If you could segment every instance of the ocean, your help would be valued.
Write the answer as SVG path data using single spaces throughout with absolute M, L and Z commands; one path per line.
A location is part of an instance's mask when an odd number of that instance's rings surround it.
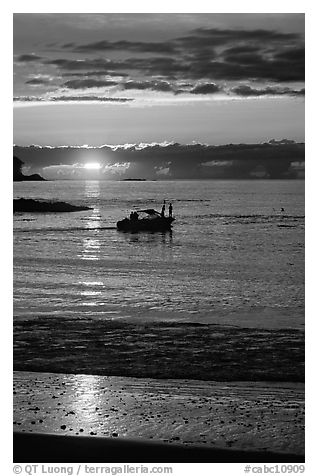
M 223 381 L 279 381 L 302 382 L 304 377 L 304 182 L 300 180 L 194 181 L 77 181 L 14 182 L 14 197 L 64 201 L 72 204 L 91 206 L 92 210 L 70 213 L 14 213 L 14 370 L 162 378 L 175 378 Z M 116 223 L 135 209 L 152 208 L 160 210 L 164 199 L 172 202 L 175 219 L 172 233 L 124 233 L 116 230 Z

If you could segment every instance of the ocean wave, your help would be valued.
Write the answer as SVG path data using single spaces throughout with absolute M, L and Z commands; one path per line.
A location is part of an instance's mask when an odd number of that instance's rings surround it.
M 279 381 L 304 382 L 304 332 L 293 329 L 255 329 L 213 324 L 203 325 L 182 322 L 131 322 L 120 320 L 62 319 L 53 317 L 15 321 L 14 370 L 91 374 L 100 375 L 118 375 L 130 377 L 155 378 L 192 379 L 222 381 Z

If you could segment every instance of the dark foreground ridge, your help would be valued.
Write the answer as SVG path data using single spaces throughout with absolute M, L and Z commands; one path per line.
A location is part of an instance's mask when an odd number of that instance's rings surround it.
M 63 202 L 54 202 L 38 201 L 38 200 L 19 198 L 21 199 L 13 199 L 13 211 L 16 212 L 69 212 L 91 210 L 91 207 L 81 206 L 77 206 Z
M 98 437 L 69 436 L 15 432 L 13 440 L 13 459 L 15 463 L 26 462 L 40 463 L 51 462 L 67 463 L 90 462 L 99 463 L 103 462 L 116 463 L 163 463 L 188 462 L 233 463 L 237 462 L 252 463 L 259 462 L 284 463 L 291 462 L 300 463 L 304 462 L 304 456 L 300 455 L 259 451 L 243 451 L 212 448 L 207 448 L 200 446 L 184 446 L 176 444 L 158 443 L 140 439 L 126 439 Z

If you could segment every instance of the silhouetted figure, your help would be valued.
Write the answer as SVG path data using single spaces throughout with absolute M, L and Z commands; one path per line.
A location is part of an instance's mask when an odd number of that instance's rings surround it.
M 171 202 L 169 205 L 168 211 L 169 209 L 169 216 L 171 219 L 172 216 L 172 212 L 173 208 Z
M 165 215 L 165 199 L 161 210 L 161 217 L 164 217 Z
M 137 212 L 133 212 L 133 210 L 130 214 L 130 220 L 133 221 L 137 221 L 139 217 L 138 213 Z

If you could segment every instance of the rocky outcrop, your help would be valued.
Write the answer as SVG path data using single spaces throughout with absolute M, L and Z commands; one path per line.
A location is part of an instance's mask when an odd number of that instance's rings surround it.
M 22 172 L 22 167 L 24 163 L 23 161 L 18 158 L 18 157 L 14 156 L 13 159 L 13 181 L 46 181 L 43 177 L 38 174 L 33 174 L 29 176 L 24 175 Z
M 92 208 L 84 206 L 77 206 L 63 202 L 58 202 L 38 201 L 38 200 L 19 198 L 21 199 L 13 199 L 13 212 L 40 212 L 44 213 L 49 212 L 59 212 L 57 213 L 66 212 L 73 212 L 80 211 L 91 210 Z

